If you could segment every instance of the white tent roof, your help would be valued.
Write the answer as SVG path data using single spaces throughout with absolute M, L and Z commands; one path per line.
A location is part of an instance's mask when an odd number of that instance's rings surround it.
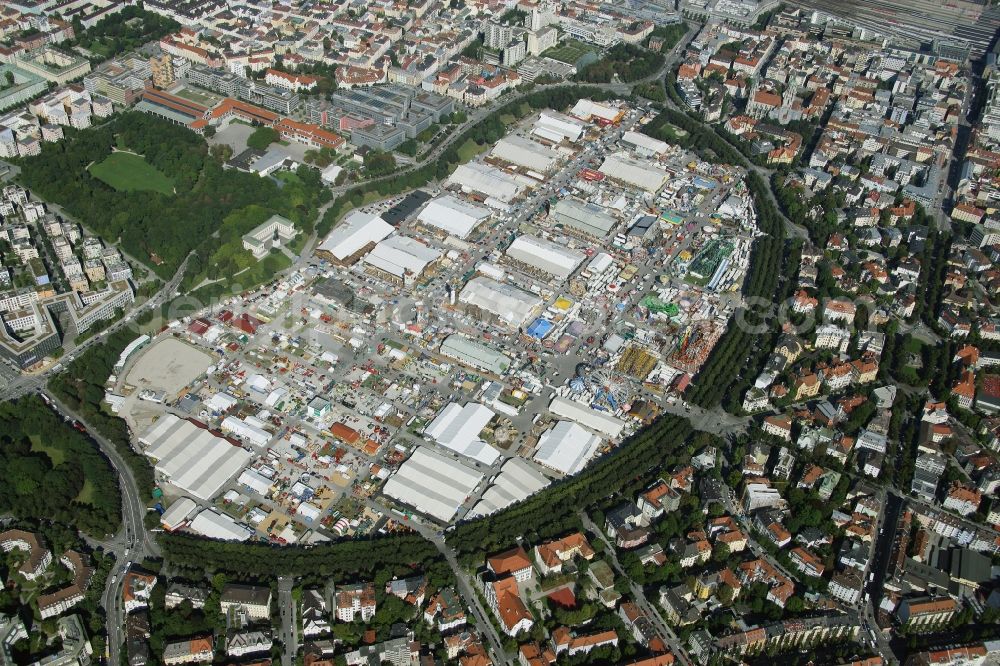
M 171 530 L 175 529 L 188 518 L 197 506 L 195 502 L 190 498 L 186 497 L 180 497 L 171 504 L 161 516 L 161 523 L 166 529 Z
M 476 192 L 506 202 L 513 200 L 524 190 L 524 186 L 513 177 L 494 167 L 476 162 L 459 165 L 449 178 L 448 183 L 460 185 L 463 189 Z
M 613 121 L 621 115 L 621 111 L 619 109 L 587 99 L 580 99 L 570 111 L 572 115 L 585 120 L 591 120 L 593 116 L 603 119 L 601 120 Z
M 235 406 L 238 402 L 236 398 L 227 393 L 222 392 L 218 392 L 205 401 L 205 405 L 211 410 L 220 412 L 225 411 Z
M 598 411 L 576 401 L 559 396 L 555 396 L 549 406 L 549 411 L 553 414 L 572 420 L 592 430 L 614 439 L 619 436 L 624 428 L 624 421 L 604 412 Z
M 482 404 L 469 402 L 464 407 L 452 402 L 425 428 L 424 433 L 435 440 L 440 445 L 485 464 L 492 465 L 500 455 L 496 449 L 479 439 L 479 434 L 496 414 Z
M 317 249 L 333 255 L 339 262 L 353 255 L 370 243 L 377 243 L 391 234 L 395 229 L 377 215 L 354 211 L 332 231 Z
M 618 222 L 617 218 L 601 205 L 591 202 L 585 202 L 574 197 L 568 197 L 558 201 L 552 211 L 552 216 L 558 223 L 597 238 L 602 238 L 608 235 Z
M 540 437 L 537 451 L 533 457 L 536 461 L 565 475 L 571 475 L 581 470 L 598 449 L 602 440 L 572 421 L 559 421 L 554 427 L 547 431 Z
M 261 474 L 255 470 L 251 469 L 245 469 L 238 478 L 238 482 L 242 485 L 246 486 L 258 494 L 265 497 L 267 496 L 271 486 L 271 480 Z
M 649 151 L 659 155 L 665 154 L 669 149 L 669 144 L 641 133 L 629 130 L 624 133 L 622 139 L 624 142 Z
M 561 279 L 567 278 L 585 258 L 585 254 L 571 250 L 550 241 L 529 235 L 521 235 L 513 241 L 506 251 L 506 255 L 525 264 L 537 267 L 544 271 Z
M 515 134 L 499 140 L 490 153 L 491 157 L 543 173 L 550 171 L 555 165 L 559 158 L 559 154 L 555 151 L 536 142 Z
M 637 187 L 648 192 L 656 192 L 666 183 L 667 177 L 666 172 L 647 163 L 632 158 L 622 153 L 618 153 L 607 156 L 599 170 L 611 178 Z
M 383 494 L 444 522 L 450 521 L 461 506 L 482 480 L 483 475 L 467 465 L 452 458 L 423 446 L 418 446 L 412 455 L 384 485 Z
M 363 260 L 365 264 L 372 266 L 402 279 L 407 275 L 418 275 L 422 273 L 426 266 L 440 257 L 442 253 L 412 238 L 398 235 L 388 238 L 378 243 L 375 247 Z
M 456 237 L 464 239 L 474 230 L 476 226 L 491 216 L 492 212 L 487 208 L 470 203 L 448 194 L 431 201 L 419 214 L 417 219 L 423 223 L 442 230 Z
M 548 138 L 553 135 L 557 135 L 570 141 L 577 141 L 584 132 L 586 125 L 579 120 L 558 112 L 546 110 L 541 112 L 539 118 L 535 123 L 534 132 Z
M 232 518 L 213 509 L 204 509 L 192 521 L 189 527 L 192 531 L 207 537 L 222 540 L 245 541 L 254 533 L 247 528 L 237 524 Z
M 165 414 L 139 440 L 146 445 L 146 455 L 157 461 L 154 468 L 173 485 L 202 500 L 209 500 L 241 469 L 249 463 L 251 455 L 248 451 L 214 435 L 210 432 L 172 414 Z
M 490 514 L 514 503 L 529 497 L 549 484 L 549 480 L 529 463 L 520 457 L 513 457 L 504 463 L 500 473 L 494 480 L 493 485 L 488 488 L 480 500 L 470 512 L 470 516 L 480 516 Z
M 233 434 L 257 446 L 262 446 L 270 440 L 271 434 L 259 427 L 249 420 L 250 417 L 246 420 L 231 415 L 225 417 L 221 424 L 222 431 Z
M 542 304 L 542 300 L 537 296 L 506 283 L 502 283 L 490 278 L 479 276 L 469 281 L 459 295 L 458 300 L 463 303 L 479 307 L 501 318 L 511 327 L 521 327 Z

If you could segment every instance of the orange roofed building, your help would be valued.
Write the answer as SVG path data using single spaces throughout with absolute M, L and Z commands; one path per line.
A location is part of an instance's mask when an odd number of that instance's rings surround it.
M 594 557 L 594 551 L 585 536 L 580 531 L 559 539 L 546 542 L 535 547 L 535 558 L 540 571 L 544 575 L 561 572 L 563 564 L 577 556 L 589 561 Z
M 527 554 L 521 546 L 515 548 L 496 555 L 487 559 L 487 569 L 497 577 L 510 576 L 521 583 L 532 579 L 533 573 L 532 564 Z

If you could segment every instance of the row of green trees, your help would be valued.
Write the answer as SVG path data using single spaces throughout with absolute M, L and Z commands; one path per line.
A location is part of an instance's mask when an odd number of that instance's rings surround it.
M 801 246 L 786 241 L 783 220 L 771 198 L 768 183 L 755 172 L 750 171 L 746 180 L 757 212 L 757 225 L 765 235 L 755 241 L 749 271 L 744 283 L 743 293 L 752 301 L 750 307 L 739 311 L 698 375 L 689 393 L 689 400 L 705 408 L 717 406 L 726 397 L 726 408 L 734 412 L 739 404 L 739 399 L 762 367 L 779 333 L 778 328 L 768 323 L 773 305 L 790 297 L 793 284 L 791 280 L 799 260 Z M 750 167 L 740 152 L 710 128 L 680 111 L 666 109 L 643 129 L 644 133 L 663 140 L 670 140 L 698 153 L 704 158 Z M 673 127 L 682 129 L 686 134 L 679 138 Z M 766 333 L 753 332 L 762 326 L 766 327 Z
M 208 540 L 184 534 L 162 534 L 158 540 L 166 560 L 172 565 L 263 579 L 278 575 L 297 576 L 318 576 L 338 582 L 373 576 L 378 572 L 388 572 L 394 576 L 405 576 L 437 568 L 440 562 L 440 553 L 433 544 L 418 535 L 410 534 L 368 539 L 356 539 L 312 546 L 305 548 L 253 543 L 238 543 Z

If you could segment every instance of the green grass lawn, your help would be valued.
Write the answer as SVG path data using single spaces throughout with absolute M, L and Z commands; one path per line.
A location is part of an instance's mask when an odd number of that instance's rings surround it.
M 65 461 L 66 454 L 63 450 L 48 446 L 36 435 L 31 435 L 29 438 L 31 442 L 31 450 L 35 452 L 39 452 L 47 454 L 54 468 Z
M 217 103 L 221 100 L 221 97 L 217 95 L 198 92 L 187 88 L 183 88 L 173 93 L 183 98 L 205 106 L 211 106 Z
M 542 55 L 567 64 L 575 64 L 577 60 L 585 54 L 594 50 L 587 45 L 574 39 L 569 39 L 563 43 L 546 51 Z
M 458 148 L 457 152 L 462 163 L 469 161 L 486 149 L 486 146 L 480 146 L 470 139 Z
M 152 166 L 142 157 L 131 153 L 121 152 L 115 152 L 99 163 L 91 165 L 90 172 L 95 177 L 119 191 L 154 191 L 169 195 L 173 194 L 174 183 L 170 178 Z
M 88 504 L 93 504 L 94 487 L 92 483 L 89 479 L 85 479 L 84 484 L 78 496 L 75 498 L 77 502 Z

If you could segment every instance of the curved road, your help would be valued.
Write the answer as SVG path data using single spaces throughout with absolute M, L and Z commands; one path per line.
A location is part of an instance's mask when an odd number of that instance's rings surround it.
M 120 664 L 119 652 L 124 640 L 125 613 L 122 604 L 122 583 L 129 564 L 147 557 L 160 558 L 160 551 L 151 533 L 145 528 L 144 521 L 146 506 L 138 490 L 132 471 L 124 461 L 113 444 L 91 427 L 79 416 L 50 394 L 41 391 L 42 395 L 47 398 L 51 407 L 65 418 L 79 422 L 86 430 L 88 435 L 96 442 L 118 476 L 121 490 L 123 518 L 123 529 L 108 542 L 108 549 L 116 555 L 116 561 L 109 573 L 101 603 L 105 607 L 108 636 L 109 664 Z

